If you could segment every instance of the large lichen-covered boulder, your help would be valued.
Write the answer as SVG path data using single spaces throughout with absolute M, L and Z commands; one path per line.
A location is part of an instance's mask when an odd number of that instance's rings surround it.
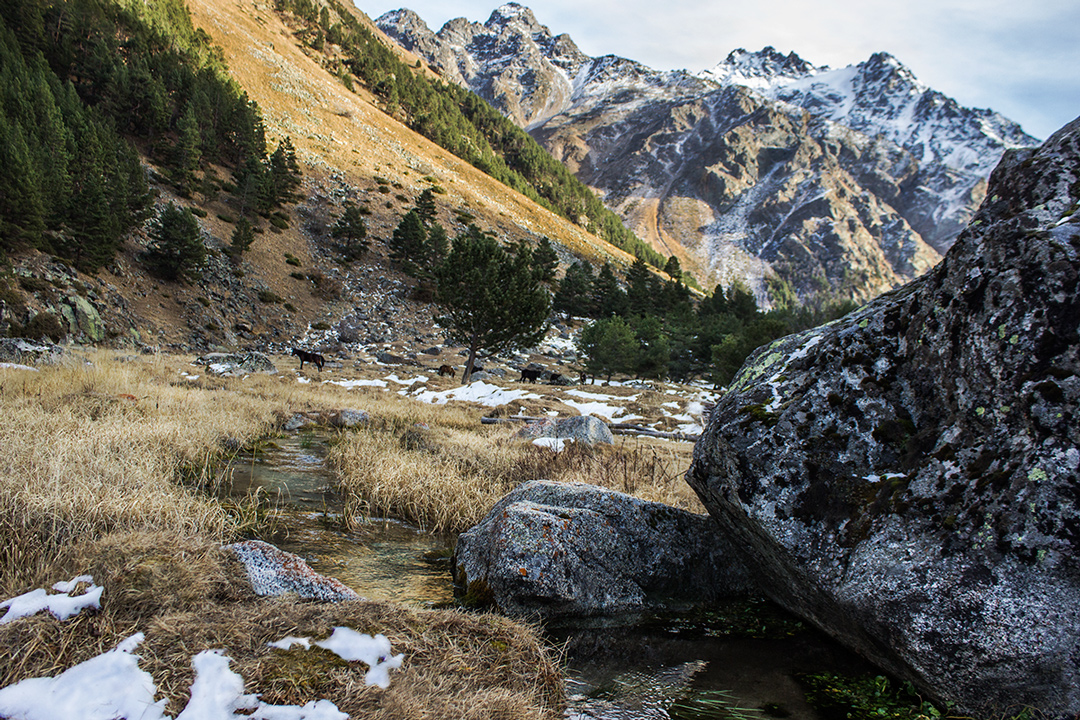
M 715 408 L 686 478 L 727 532 L 748 551 L 766 593 L 889 670 L 963 710 L 984 714 L 1026 703 L 1056 717 L 1080 712 L 1080 288 L 1080 151 L 1080 119 L 1053 136 L 1040 149 L 1010 152 L 991 176 L 986 202 L 939 266 L 916 281 L 827 326 L 779 340 L 751 357 Z
M 624 611 L 654 609 L 749 594 L 752 584 L 736 553 L 716 531 L 714 519 L 588 484 L 536 481 L 524 483 L 498 502 L 482 522 L 458 538 L 453 569 L 457 591 L 471 601 L 490 601 L 507 614 L 546 617 L 607 614 Z

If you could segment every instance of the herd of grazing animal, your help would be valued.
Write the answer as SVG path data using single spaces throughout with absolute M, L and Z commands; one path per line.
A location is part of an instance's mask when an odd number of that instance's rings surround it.
M 321 371 L 326 363 L 323 355 L 294 347 L 291 354 L 299 358 L 300 362 L 300 370 L 302 370 L 305 362 L 313 364 Z M 541 369 L 529 368 L 522 368 L 520 382 L 537 383 L 547 371 Z M 456 378 L 456 371 L 454 367 L 448 364 L 444 364 L 439 367 L 437 372 L 440 377 Z M 552 373 L 549 379 L 549 384 L 566 384 L 566 380 L 560 373 Z M 582 372 L 580 381 L 584 384 L 587 376 Z M 478 367 L 474 367 L 474 373 L 482 370 Z

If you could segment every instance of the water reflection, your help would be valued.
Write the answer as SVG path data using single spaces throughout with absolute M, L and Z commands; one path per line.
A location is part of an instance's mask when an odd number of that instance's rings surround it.
M 275 544 L 284 550 L 303 557 L 316 572 L 335 577 L 368 599 L 393 601 L 422 606 L 442 605 L 452 601 L 449 563 L 452 541 L 451 536 L 426 533 L 407 523 L 388 519 L 368 519 L 346 531 L 340 511 L 343 501 L 333 492 L 333 477 L 325 465 L 328 438 L 317 434 L 303 434 L 276 439 L 260 447 L 258 452 L 238 458 L 233 464 L 231 491 L 236 497 L 260 491 L 278 500 L 279 518 L 288 533 L 282 538 L 275 538 Z
M 684 628 L 676 633 L 648 622 L 625 627 L 572 628 L 551 630 L 552 637 L 565 644 L 568 667 L 568 718 L 575 720 L 654 720 L 767 718 L 778 717 L 794 720 L 819 720 L 819 714 L 807 704 L 802 687 L 795 678 L 802 673 L 828 671 L 858 674 L 870 668 L 865 662 L 822 634 L 808 628 L 786 638 L 718 637 L 715 631 Z

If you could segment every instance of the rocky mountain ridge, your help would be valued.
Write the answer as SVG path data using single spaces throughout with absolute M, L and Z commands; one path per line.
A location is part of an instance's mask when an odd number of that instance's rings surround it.
M 909 70 L 888 55 L 879 53 L 860 65 L 833 71 L 767 48 L 759 53 L 736 52 L 707 72 L 658 71 L 616 55 L 590 59 L 565 35 L 553 35 L 528 8 L 510 2 L 496 9 L 484 24 L 455 18 L 435 33 L 412 11 L 397 10 L 375 20 L 381 29 L 449 79 L 477 92 L 533 135 L 617 210 L 631 228 L 664 255 L 675 254 L 707 283 L 745 280 L 767 304 L 769 277 L 786 279 L 804 299 L 822 291 L 863 300 L 909 280 L 935 264 L 981 200 L 987 174 L 1006 148 L 1036 143 L 1014 123 L 991 111 L 969 110 L 917 82 Z

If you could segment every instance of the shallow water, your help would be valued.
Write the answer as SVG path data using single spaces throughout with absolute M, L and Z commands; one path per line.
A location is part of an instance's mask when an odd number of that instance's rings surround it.
M 763 623 L 781 631 L 764 631 L 765 637 L 745 637 L 758 633 L 742 628 L 742 636 L 729 635 L 733 617 L 742 618 L 749 611 L 752 624 L 762 609 L 740 605 L 705 618 L 677 615 L 665 618 L 628 616 L 547 628 L 549 639 L 563 649 L 567 668 L 568 720 L 737 720 L 778 717 L 794 720 L 822 720 L 806 702 L 796 678 L 800 673 L 828 671 L 855 674 L 874 670 L 823 634 L 806 628 L 787 637 L 786 632 L 799 624 L 794 618 L 776 620 L 776 609 L 765 609 Z M 407 523 L 389 519 L 369 519 L 351 531 L 342 530 L 341 499 L 332 492 L 332 477 L 323 463 L 328 445 L 325 435 L 301 434 L 278 439 L 253 457 L 239 458 L 232 466 L 232 492 L 238 496 L 257 491 L 278 499 L 287 537 L 274 539 L 277 546 L 302 557 L 318 572 L 335 577 L 366 598 L 429 607 L 451 604 L 454 597 L 448 561 L 454 538 L 424 532 Z
M 391 519 L 369 518 L 350 530 L 343 529 L 342 500 L 332 491 L 332 477 L 324 462 L 328 443 L 323 435 L 301 434 L 277 439 L 255 456 L 237 459 L 232 468 L 232 493 L 240 496 L 256 491 L 267 494 L 280 503 L 279 515 L 288 535 L 273 542 L 282 549 L 303 557 L 315 571 L 338 579 L 369 600 L 386 600 L 427 607 L 450 603 L 454 597 L 448 568 L 453 537 L 424 532 L 408 523 Z

